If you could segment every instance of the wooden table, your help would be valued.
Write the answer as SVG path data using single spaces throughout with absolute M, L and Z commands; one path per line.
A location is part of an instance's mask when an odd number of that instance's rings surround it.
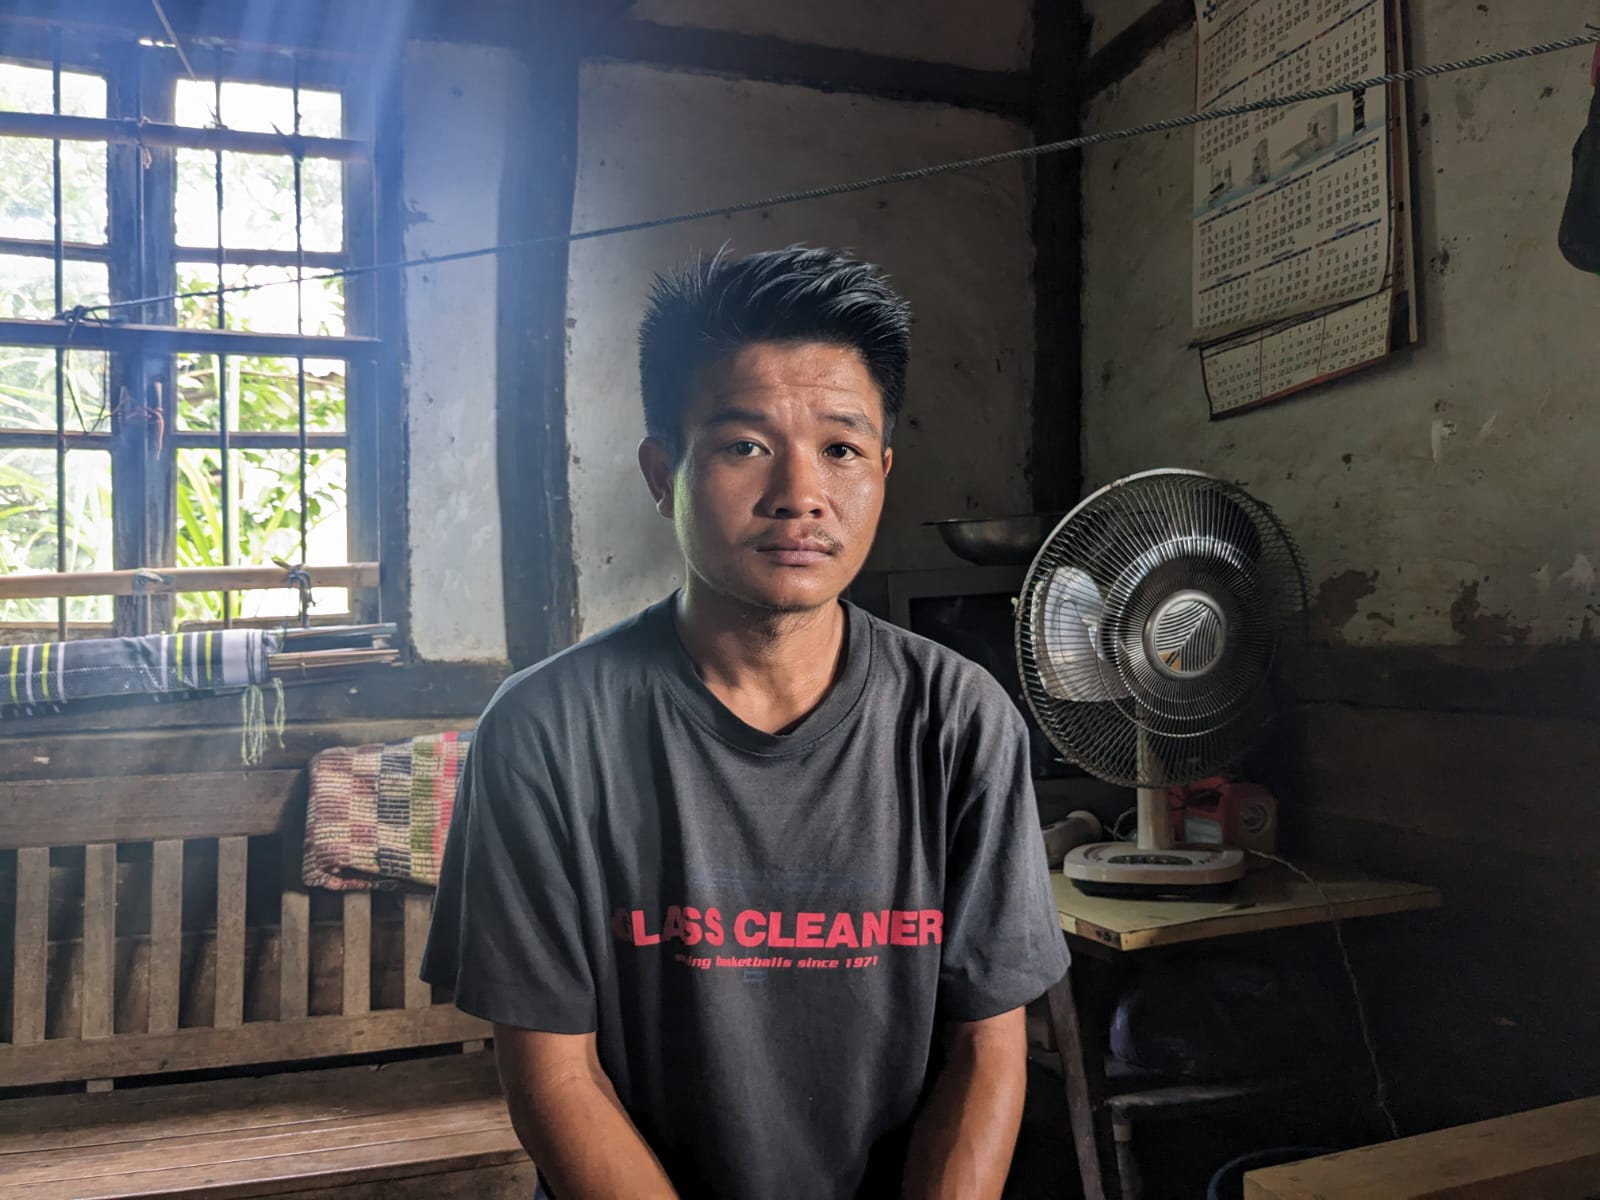
M 1081 1013 L 1071 983 L 1083 959 L 1094 959 L 1260 931 L 1438 907 L 1442 900 L 1437 889 L 1418 884 L 1379 879 L 1354 871 L 1317 864 L 1298 864 L 1317 882 L 1308 883 L 1277 863 L 1250 870 L 1227 900 L 1197 901 L 1111 899 L 1085 895 L 1058 872 L 1051 877 L 1061 926 L 1075 955 L 1075 970 L 1047 993 L 1048 1022 L 1062 1062 L 1068 1108 L 1085 1200 L 1106 1200 L 1101 1156 L 1107 1140 L 1101 1136 L 1097 1108 L 1104 1094 L 1103 1032 L 1091 1014 Z
M 1346 1200 L 1443 1200 L 1447 1197 L 1478 1200 L 1583 1200 L 1594 1196 L 1600 1175 L 1600 1097 L 1589 1098 L 1251 1172 L 1243 1180 L 1246 1200 L 1308 1200 L 1336 1196 Z

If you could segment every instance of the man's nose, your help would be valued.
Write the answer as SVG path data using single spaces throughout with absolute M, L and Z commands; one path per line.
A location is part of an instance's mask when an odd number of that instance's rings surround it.
M 806 454 L 780 453 L 775 456 L 764 501 L 765 515 L 777 519 L 820 517 L 825 508 L 818 465 Z

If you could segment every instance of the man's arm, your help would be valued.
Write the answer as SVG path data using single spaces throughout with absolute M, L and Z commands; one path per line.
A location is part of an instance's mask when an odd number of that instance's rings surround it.
M 598 1061 L 593 1034 L 561 1034 L 538 1032 L 495 1024 L 494 1046 L 510 1117 L 520 1141 L 559 1200 L 675 1200 L 676 1193 L 656 1157 L 635 1128 Z
M 1025 1096 L 1027 1051 L 1024 1009 L 1018 1008 L 980 1021 L 951 1023 L 946 1029 L 944 1061 L 926 1103 L 914 1126 L 903 1187 L 904 1200 L 993 1200 L 1001 1195 L 1018 1135 Z

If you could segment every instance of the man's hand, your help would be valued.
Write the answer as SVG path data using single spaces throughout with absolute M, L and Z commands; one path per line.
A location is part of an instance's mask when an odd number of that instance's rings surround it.
M 496 1057 L 512 1123 L 525 1149 L 560 1200 L 677 1200 L 675 1192 L 662 1167 L 629 1118 L 599 1062 L 593 1034 L 570 1035 L 531 1031 L 495 1024 L 494 1042 Z
M 1002 1193 L 1020 1126 L 1026 1087 L 1026 1032 L 1023 1008 L 1018 1008 L 981 1021 L 950 1024 L 945 1033 L 945 1058 L 926 1104 L 914 1126 L 903 1186 L 904 1200 L 996 1200 Z

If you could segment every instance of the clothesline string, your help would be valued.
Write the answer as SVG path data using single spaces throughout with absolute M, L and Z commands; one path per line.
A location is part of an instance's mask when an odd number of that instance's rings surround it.
M 78 306 L 57 314 L 57 319 L 79 321 L 126 308 L 253 291 L 293 283 L 312 282 L 440 265 L 566 242 L 573 243 L 784 206 L 1070 151 L 1184 128 L 1321 99 L 1331 98 L 1415 80 L 1491 66 L 1600 43 L 1600 29 L 1571 37 L 1434 64 L 1405 69 L 1363 79 L 1306 90 L 1236 105 L 1209 108 L 1131 126 L 968 158 L 770 196 L 763 198 L 586 230 L 536 236 L 446 254 L 421 256 L 392 262 L 355 266 L 281 279 Z

